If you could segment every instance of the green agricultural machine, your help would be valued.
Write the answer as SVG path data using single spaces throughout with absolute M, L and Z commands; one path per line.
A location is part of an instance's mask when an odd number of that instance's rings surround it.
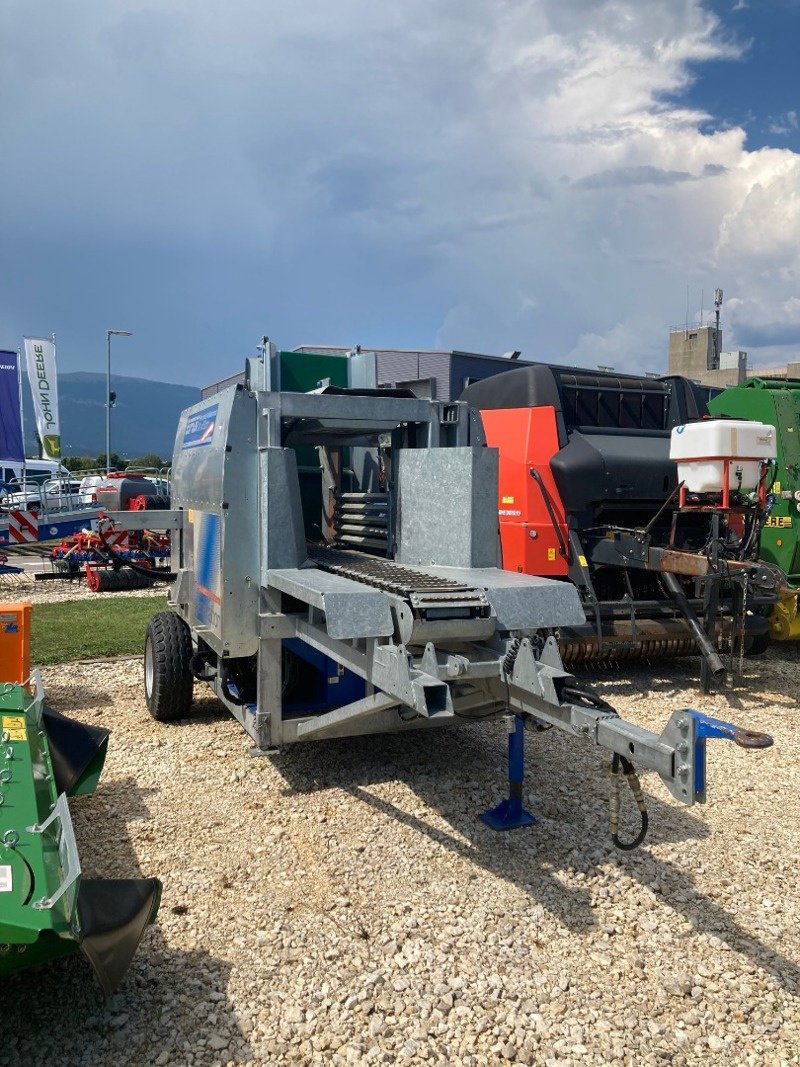
M 752 378 L 740 385 L 726 389 L 709 401 L 708 408 L 710 415 L 759 421 L 774 426 L 776 431 L 777 456 L 775 476 L 770 492 L 770 508 L 761 535 L 760 558 L 774 564 L 786 573 L 792 593 L 782 596 L 770 613 L 770 637 L 780 641 L 800 639 L 800 617 L 797 604 L 797 592 L 800 588 L 800 540 L 797 535 L 800 524 L 800 380 Z
M 36 672 L 26 684 L 0 683 L 0 725 L 3 729 L 0 750 L 0 980 L 24 968 L 46 963 L 80 950 L 87 957 L 106 996 L 110 995 L 124 976 L 147 925 L 155 920 L 162 886 L 157 879 L 83 879 L 67 798 L 94 792 L 104 763 L 109 731 L 71 720 L 46 707 L 41 677 Z

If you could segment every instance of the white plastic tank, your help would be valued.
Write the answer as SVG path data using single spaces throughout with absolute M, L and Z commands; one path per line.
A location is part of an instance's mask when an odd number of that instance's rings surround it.
M 754 491 L 758 486 L 762 461 L 776 458 L 776 436 L 774 427 L 758 422 L 728 419 L 712 419 L 675 427 L 671 432 L 670 457 L 678 464 L 678 480 L 684 482 L 687 491 L 691 493 L 722 493 L 725 477 L 724 459 L 730 460 L 727 488 L 747 493 Z

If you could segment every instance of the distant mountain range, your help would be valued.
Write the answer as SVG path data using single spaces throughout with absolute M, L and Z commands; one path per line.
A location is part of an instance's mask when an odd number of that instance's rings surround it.
M 156 453 L 168 460 L 172 455 L 178 419 L 182 410 L 200 401 L 200 390 L 196 388 L 113 374 L 112 389 L 118 396 L 111 413 L 111 451 L 128 458 L 140 457 L 148 453 Z M 106 379 L 103 373 L 76 372 L 58 374 L 59 400 L 63 454 L 96 456 L 105 451 Z M 29 456 L 37 456 L 32 405 L 27 380 L 23 377 L 23 387 L 26 451 Z

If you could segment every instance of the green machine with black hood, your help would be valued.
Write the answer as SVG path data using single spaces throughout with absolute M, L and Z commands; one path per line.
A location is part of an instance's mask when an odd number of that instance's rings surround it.
M 67 798 L 95 792 L 106 755 L 109 732 L 62 716 L 45 705 L 43 685 L 37 671 L 26 684 L 0 683 L 0 725 L 3 729 L 0 750 L 0 979 L 6 979 L 15 972 L 81 951 L 90 963 L 105 995 L 110 995 L 122 980 L 147 925 L 156 919 L 162 884 L 155 878 L 125 879 L 89 879 L 83 877 Z

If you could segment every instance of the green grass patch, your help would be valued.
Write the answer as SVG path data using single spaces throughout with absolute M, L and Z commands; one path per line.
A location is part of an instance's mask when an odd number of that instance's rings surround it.
M 98 594 L 95 599 L 71 602 L 35 605 L 33 610 L 31 662 L 36 667 L 80 659 L 135 654 L 143 654 L 146 629 L 150 619 L 155 613 L 167 609 L 164 600 L 156 597 L 137 598 Z

